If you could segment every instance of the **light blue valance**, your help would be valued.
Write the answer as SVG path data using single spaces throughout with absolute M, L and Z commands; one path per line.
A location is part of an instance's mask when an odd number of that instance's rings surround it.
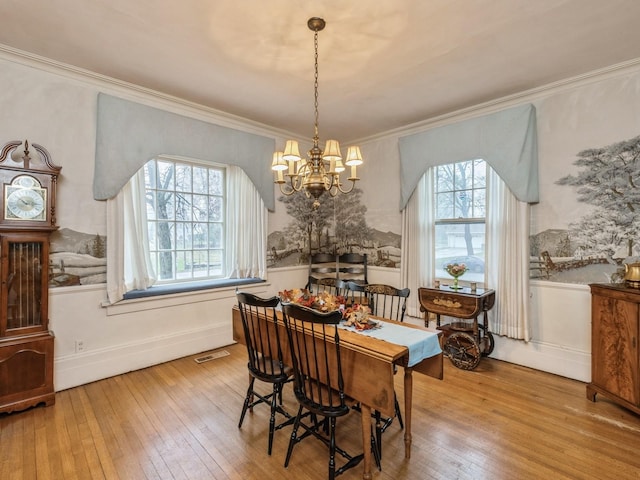
M 220 126 L 100 93 L 98 97 L 95 168 L 93 188 L 95 200 L 104 200 L 114 197 L 125 184 L 147 161 L 160 155 L 182 156 L 200 160 L 235 165 L 243 169 L 257 188 L 268 210 L 275 210 L 274 186 L 270 169 L 270 159 L 275 148 L 275 139 Z
M 535 106 L 528 104 L 487 115 L 436 128 L 399 138 L 401 181 L 401 195 L 400 210 L 404 209 L 420 179 L 429 167 L 480 158 L 485 160 L 496 172 L 520 201 L 535 203 L 539 201 L 536 116 Z

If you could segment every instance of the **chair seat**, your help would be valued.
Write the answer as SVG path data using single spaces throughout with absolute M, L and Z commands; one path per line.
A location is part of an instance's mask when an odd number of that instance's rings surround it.
M 280 363 L 278 359 L 263 356 L 259 354 L 257 362 L 261 365 L 261 369 L 252 367 L 251 362 L 248 363 L 248 369 L 251 375 L 260 380 L 272 383 L 278 383 L 287 381 L 293 374 L 293 368 L 290 366 L 285 364 L 280 374 Z M 271 374 L 264 372 L 279 372 Z
M 307 409 L 318 415 L 327 416 L 339 417 L 347 414 L 353 406 L 359 404 L 356 400 L 344 394 L 344 405 L 337 404 L 333 407 L 327 406 L 326 401 L 330 398 L 338 398 L 340 394 L 338 390 L 329 387 L 325 385 L 321 385 L 321 387 L 313 390 L 309 398 L 300 393 L 294 385 L 294 392 L 298 401 Z

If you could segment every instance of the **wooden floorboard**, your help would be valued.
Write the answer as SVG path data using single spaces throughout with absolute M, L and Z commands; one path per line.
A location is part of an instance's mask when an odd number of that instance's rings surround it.
M 297 445 L 288 469 L 282 467 L 291 427 L 276 431 L 272 456 L 267 456 L 268 408 L 262 404 L 248 414 L 241 429 L 237 425 L 248 380 L 244 346 L 234 345 L 224 348 L 231 354 L 198 365 L 192 356 L 57 393 L 55 405 L 0 416 L 0 479 L 5 480 L 100 480 L 248 480 L 277 479 L 313 480 L 326 478 L 327 452 L 322 443 L 310 438 Z M 395 421 L 383 437 L 383 471 L 374 470 L 374 480 L 412 479 L 511 480 L 531 479 L 578 480 L 582 479 L 623 480 L 640 479 L 640 417 L 600 396 L 595 404 L 586 398 L 584 383 L 491 359 L 483 359 L 475 371 L 458 370 L 445 360 L 445 378 L 442 382 L 414 373 L 413 446 L 411 459 L 404 460 L 403 432 Z M 338 420 L 338 443 L 357 454 L 362 449 L 358 413 Z M 293 413 L 298 406 L 288 385 L 284 398 L 285 408 Z M 361 479 L 360 465 L 339 478 Z M 396 389 L 402 403 L 402 370 L 396 376 Z

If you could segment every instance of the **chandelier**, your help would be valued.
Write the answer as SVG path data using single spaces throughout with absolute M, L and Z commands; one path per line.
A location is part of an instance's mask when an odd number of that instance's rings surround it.
M 319 146 L 318 121 L 318 32 L 324 29 L 326 23 L 322 18 L 312 17 L 307 22 L 308 28 L 314 32 L 315 67 L 314 88 L 314 102 L 315 116 L 313 146 L 307 153 L 308 158 L 300 157 L 298 142 L 294 140 L 288 140 L 283 151 L 276 151 L 273 155 L 272 168 L 275 172 L 275 183 L 279 185 L 280 191 L 287 196 L 303 190 L 309 198 L 314 197 L 313 207 L 317 208 L 319 204 L 318 198 L 326 191 L 333 197 L 341 193 L 347 194 L 352 191 L 358 178 L 356 168 L 363 163 L 359 146 L 349 146 L 344 164 L 338 140 L 327 140 L 323 151 Z M 350 175 L 347 180 L 351 182 L 350 187 L 344 189 L 339 175 L 346 169 L 345 165 L 350 167 Z

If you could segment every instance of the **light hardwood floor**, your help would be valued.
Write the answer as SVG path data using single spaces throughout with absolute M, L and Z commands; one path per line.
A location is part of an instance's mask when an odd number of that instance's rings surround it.
M 301 480 L 326 478 L 327 449 L 311 437 L 297 446 L 288 469 L 282 467 L 291 427 L 275 433 L 273 456 L 267 456 L 268 407 L 261 405 L 248 415 L 241 430 L 237 424 L 248 379 L 246 371 L 246 350 L 240 344 L 223 348 L 231 354 L 199 365 L 189 357 L 57 393 L 55 406 L 37 408 L 0 417 L 0 479 L 50 480 L 67 479 L 186 479 Z M 640 417 L 601 397 L 594 404 L 586 399 L 584 383 L 485 358 L 474 372 L 458 370 L 445 359 L 445 379 L 441 381 L 414 374 L 413 446 L 411 460 L 404 460 L 403 433 L 395 422 L 383 437 L 383 471 L 374 470 L 373 479 L 489 479 L 493 480 L 532 479 L 640 479 Z M 343 421 L 338 420 L 338 443 L 357 451 L 361 449 L 359 414 L 355 412 Z M 285 408 L 295 412 L 296 404 L 289 385 L 285 394 Z M 361 464 L 339 478 L 361 479 Z M 396 377 L 397 394 L 402 398 L 402 371 Z

